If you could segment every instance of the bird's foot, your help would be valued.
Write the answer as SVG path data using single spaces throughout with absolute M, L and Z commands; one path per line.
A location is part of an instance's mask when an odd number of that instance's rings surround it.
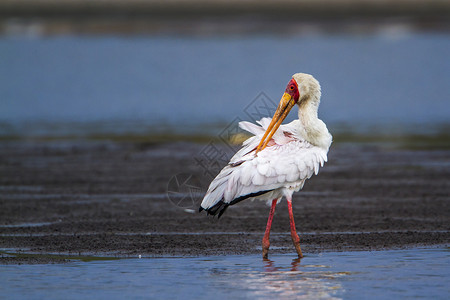
M 299 259 L 303 258 L 303 255 L 300 247 L 300 243 L 299 242 L 297 243 L 294 242 L 294 245 Z
M 270 242 L 268 238 L 264 237 L 262 243 L 262 249 L 263 259 L 267 259 L 268 258 L 268 254 L 270 245 Z
M 300 239 L 297 233 L 295 232 L 291 232 L 292 241 L 298 255 L 298 258 L 303 258 L 303 256 L 300 245 Z

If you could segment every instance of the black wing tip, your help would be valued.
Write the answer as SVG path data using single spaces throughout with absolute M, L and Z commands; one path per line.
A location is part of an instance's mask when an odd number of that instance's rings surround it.
M 199 213 L 203 211 L 204 209 L 201 205 L 198 210 Z
M 199 211 L 200 212 L 204 210 L 208 213 L 206 214 L 209 215 L 216 216 L 218 213 L 218 218 L 220 218 L 226 210 L 230 204 L 228 203 L 226 203 L 222 200 L 221 200 L 213 206 L 207 209 L 204 208 L 200 206 Z
M 225 204 L 225 205 L 220 211 L 218 215 L 218 220 L 226 210 L 228 208 L 229 204 Z

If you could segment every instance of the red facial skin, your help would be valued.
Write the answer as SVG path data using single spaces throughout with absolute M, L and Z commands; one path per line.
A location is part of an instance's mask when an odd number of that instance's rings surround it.
M 293 79 L 291 79 L 288 84 L 285 91 L 288 94 L 294 99 L 296 103 L 298 102 L 300 94 L 299 93 L 297 82 Z

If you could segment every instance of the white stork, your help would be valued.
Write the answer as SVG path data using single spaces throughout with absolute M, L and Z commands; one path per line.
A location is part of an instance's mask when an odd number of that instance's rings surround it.
M 287 86 L 284 94 L 272 119 L 264 118 L 259 121 L 259 126 L 248 122 L 240 122 L 239 127 L 255 135 L 243 142 L 243 147 L 236 153 L 211 183 L 200 206 L 199 211 L 206 210 L 208 214 L 221 216 L 229 205 L 233 205 L 245 199 L 257 199 L 272 202 L 265 233 L 262 243 L 263 257 L 267 258 L 270 244 L 269 238 L 272 221 L 276 206 L 284 196 L 287 200 L 290 220 L 291 237 L 299 257 L 303 258 L 298 235 L 296 231 L 292 209 L 292 194 L 303 187 L 305 180 L 318 173 L 319 167 L 327 161 L 327 154 L 332 141 L 332 137 L 323 121 L 319 119 L 317 113 L 321 95 L 321 91 L 319 83 L 312 75 L 298 73 L 293 75 Z M 295 104 L 299 106 L 298 113 L 299 119 L 285 125 L 280 125 Z

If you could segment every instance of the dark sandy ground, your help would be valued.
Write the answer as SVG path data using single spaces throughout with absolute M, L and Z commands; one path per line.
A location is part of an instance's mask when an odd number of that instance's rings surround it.
M 220 255 L 259 253 L 269 209 L 265 203 L 245 201 L 229 208 L 220 220 L 196 212 L 203 192 L 211 178 L 195 160 L 205 149 L 205 144 L 183 143 L 156 144 L 95 141 L 4 141 L 0 143 L 0 250 L 0 263 L 41 263 L 65 261 L 69 256 L 53 256 L 48 253 L 76 256 L 97 256 L 132 257 Z M 294 196 L 294 212 L 304 254 L 326 251 L 371 250 L 450 244 L 450 150 L 407 150 L 399 148 L 346 143 L 332 145 L 328 162 L 318 175 L 308 181 L 303 190 Z M 271 236 L 271 253 L 295 253 L 290 239 L 287 207 L 285 200 L 277 208 Z M 191 176 L 186 185 L 182 183 L 187 177 Z M 176 186 L 175 175 L 180 184 Z M 22 255 L 32 253 L 40 255 Z

